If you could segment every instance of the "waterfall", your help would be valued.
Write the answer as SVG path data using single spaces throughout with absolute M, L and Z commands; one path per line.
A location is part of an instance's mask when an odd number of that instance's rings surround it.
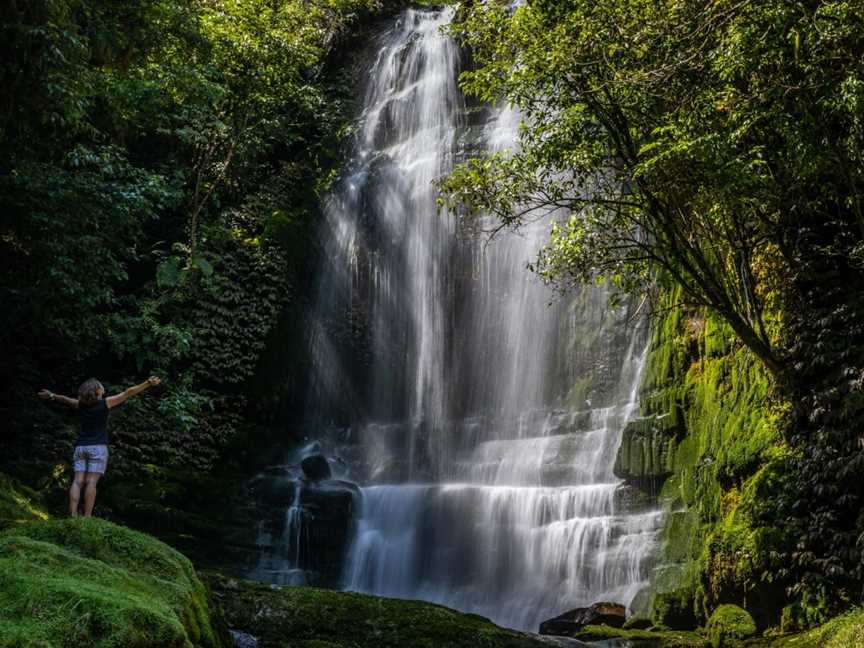
M 603 286 L 589 286 L 566 298 L 556 295 L 525 269 L 547 237 L 552 213 L 489 241 L 438 207 L 434 182 L 463 157 L 479 149 L 502 151 L 515 146 L 520 116 L 513 109 L 467 106 L 458 88 L 460 49 L 440 30 L 452 17 L 453 9 L 407 10 L 376 41 L 349 167 L 326 201 L 322 244 L 324 264 L 309 322 L 314 387 L 310 396 L 311 426 L 362 491 L 362 513 L 344 572 L 344 588 L 386 596 L 424 599 L 484 615 L 503 625 L 536 630 L 540 620 L 604 599 L 629 604 L 646 582 L 652 547 L 661 522 L 659 511 L 622 511 L 617 495 L 621 483 L 612 470 L 623 427 L 634 414 L 647 341 L 645 326 L 628 305 L 611 308 Z

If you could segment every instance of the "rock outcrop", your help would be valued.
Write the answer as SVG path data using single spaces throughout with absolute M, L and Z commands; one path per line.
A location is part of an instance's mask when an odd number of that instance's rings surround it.
M 259 648 L 271 648 L 284 646 L 342 648 L 475 648 L 485 646 L 492 648 L 548 648 L 552 646 L 566 646 L 570 648 L 588 648 L 588 644 L 579 641 L 545 638 L 502 628 L 477 615 L 461 613 L 439 605 L 419 601 L 390 599 L 308 587 L 277 587 L 210 574 L 205 577 L 229 627 L 255 637 Z
M 626 609 L 624 605 L 608 602 L 598 602 L 589 607 L 577 608 L 541 623 L 539 630 L 540 634 L 545 635 L 566 636 L 571 637 L 582 628 L 587 625 L 605 625 L 613 627 L 621 627 L 626 621 Z
M 675 411 L 661 415 L 639 418 L 628 423 L 623 433 L 614 468 L 615 475 L 623 479 L 627 484 L 638 488 L 654 497 L 658 495 L 664 482 L 673 472 L 673 458 L 681 429 L 680 418 Z
M 338 586 L 349 546 L 354 535 L 360 499 L 360 490 L 355 484 L 341 480 L 328 479 L 305 484 L 300 493 L 300 504 L 302 512 L 302 527 L 300 531 L 300 567 L 312 573 L 311 582 L 324 586 L 333 587 Z
M 258 513 L 259 524 L 255 545 L 257 550 L 245 567 L 238 571 L 248 577 L 281 585 L 292 584 L 306 584 L 323 587 L 338 587 L 350 544 L 355 534 L 361 494 L 355 483 L 332 478 L 329 460 L 323 454 L 315 453 L 304 458 L 300 463 L 300 472 L 295 464 L 275 466 L 263 472 L 249 483 L 250 503 Z
M 313 482 L 332 478 L 332 472 L 328 461 L 324 455 L 319 454 L 316 454 L 305 457 L 301 462 L 301 468 L 306 479 Z

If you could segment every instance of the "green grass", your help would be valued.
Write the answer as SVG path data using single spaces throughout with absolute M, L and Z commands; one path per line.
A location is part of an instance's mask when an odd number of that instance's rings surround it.
M 78 518 L 38 522 L 11 528 L 0 535 L 0 648 L 61 648 L 84 645 L 97 648 L 217 648 L 222 645 L 210 619 L 206 591 L 187 558 L 153 538 L 97 518 Z

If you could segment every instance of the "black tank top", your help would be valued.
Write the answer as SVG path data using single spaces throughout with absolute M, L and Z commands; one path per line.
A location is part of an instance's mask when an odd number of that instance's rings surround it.
M 101 399 L 93 405 L 89 407 L 79 407 L 80 423 L 81 425 L 79 435 L 75 445 L 77 446 L 98 445 L 107 445 L 108 440 L 107 425 L 109 410 L 105 399 Z

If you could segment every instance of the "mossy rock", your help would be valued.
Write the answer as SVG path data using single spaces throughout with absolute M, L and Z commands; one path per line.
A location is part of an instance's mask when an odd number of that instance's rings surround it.
M 755 635 L 757 629 L 752 617 L 747 611 L 735 605 L 727 604 L 717 607 L 710 617 L 706 628 L 712 648 L 737 648 L 745 640 Z
M 840 616 L 810 631 L 796 635 L 777 638 L 770 644 L 771 648 L 848 648 L 864 646 L 864 610 L 858 609 Z
M 187 558 L 154 538 L 97 518 L 77 518 L 38 522 L 11 528 L 0 535 L 0 648 L 61 648 L 85 645 L 95 648 L 220 648 L 225 645 L 210 616 L 206 591 Z
M 282 647 L 301 648 L 532 648 L 548 648 L 552 640 L 501 628 L 481 616 L 461 613 L 442 606 L 424 602 L 383 598 L 360 594 L 305 587 L 279 587 L 230 578 L 215 574 L 204 574 L 229 627 L 251 634 L 259 640 L 259 648 Z
M 656 593 L 652 603 L 651 618 L 655 625 L 669 627 L 675 629 L 686 629 L 696 627 L 698 623 L 698 619 L 693 609 L 693 603 L 694 593 L 687 587 L 683 587 L 676 590 Z M 686 576 L 681 578 L 686 581 Z
M 626 630 L 647 630 L 652 627 L 653 623 L 650 618 L 637 616 L 632 616 L 626 621 L 622 627 Z
M 30 489 L 14 482 L 7 476 L 0 472 L 0 530 L 25 522 L 47 519 L 48 515 L 40 505 L 36 493 Z
M 679 630 L 670 630 L 662 631 L 616 628 L 604 625 L 587 625 L 575 634 L 575 638 L 587 642 L 614 640 L 628 641 L 636 645 L 654 648 L 708 648 L 708 642 L 701 636 L 694 632 Z

